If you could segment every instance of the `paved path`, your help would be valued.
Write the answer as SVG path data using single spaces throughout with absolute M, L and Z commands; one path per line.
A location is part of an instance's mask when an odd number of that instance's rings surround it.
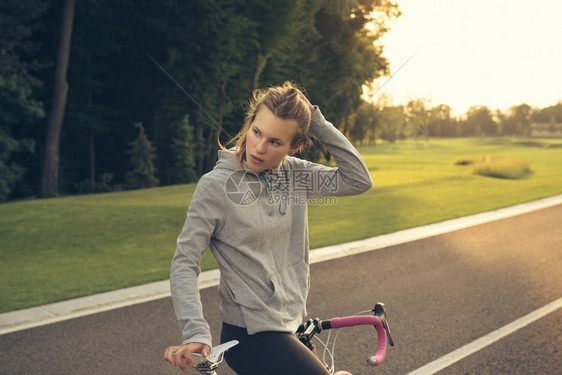
M 319 251 L 316 259 L 334 258 L 313 265 L 309 311 L 311 316 L 332 317 L 371 308 L 375 301 L 382 300 L 387 304 L 397 346 L 390 349 L 386 362 L 376 370 L 378 374 L 403 374 L 408 373 L 497 331 L 557 300 L 562 296 L 562 235 L 561 230 L 562 204 L 537 211 L 536 205 L 515 206 L 507 216 L 505 210 L 474 217 L 471 224 L 461 220 L 380 237 L 369 244 L 361 242 Z M 161 352 L 166 346 L 179 340 L 170 300 L 165 296 L 143 303 L 124 303 L 132 297 L 122 297 L 116 304 L 107 299 L 105 303 L 66 314 L 71 319 L 49 324 L 49 319 L 11 325 L 11 332 L 0 336 L 0 374 L 154 374 L 179 373 L 161 361 Z M 562 311 L 555 310 L 465 357 L 461 356 L 441 371 L 445 374 L 486 373 L 502 374 L 555 374 L 562 347 Z M 348 369 L 357 374 L 373 372 L 362 364 L 373 348 L 371 332 L 356 331 L 351 333 L 343 332 L 338 340 L 338 367 Z M 206 315 L 217 337 L 220 324 L 216 288 L 206 288 L 201 291 Z M 555 203 L 557 197 L 542 203 L 544 208 Z M 232 374 L 226 366 L 220 375 Z M 25 324 L 35 326 L 21 329 Z
M 170 297 L 169 280 L 152 283 L 46 305 L 0 314 L 0 335 L 97 313 L 163 298 Z M 348 243 L 335 245 L 313 250 L 311 254 L 311 263 L 316 263 L 408 242 L 441 234 L 456 230 L 538 210 L 562 203 L 562 195 L 550 197 L 509 207 L 442 222 Z M 220 274 L 217 270 L 201 273 L 199 282 L 202 289 L 218 285 Z

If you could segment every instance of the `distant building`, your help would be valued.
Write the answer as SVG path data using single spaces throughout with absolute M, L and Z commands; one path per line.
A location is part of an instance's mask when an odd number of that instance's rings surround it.
M 536 122 L 531 125 L 531 137 L 544 138 L 551 138 L 562 137 L 562 123 L 540 123 Z

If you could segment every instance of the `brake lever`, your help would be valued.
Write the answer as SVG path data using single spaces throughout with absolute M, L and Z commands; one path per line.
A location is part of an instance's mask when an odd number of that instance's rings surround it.
M 386 308 L 384 304 L 385 303 L 379 302 L 377 304 L 376 302 L 374 309 L 373 308 L 374 315 L 378 317 L 381 321 L 385 330 L 386 331 L 388 340 L 391 346 L 394 346 L 394 342 L 391 335 L 390 329 L 386 315 Z
M 194 366 L 193 367 L 198 370 L 202 374 L 215 374 L 214 371 L 222 362 L 224 358 L 224 353 L 231 348 L 237 345 L 240 342 L 237 340 L 233 340 L 212 348 L 208 356 L 204 358 L 198 353 L 193 353 L 193 355 L 202 357 L 202 361 Z
M 206 360 L 202 362 L 193 367 L 201 374 L 206 375 L 212 375 L 216 374 L 215 369 L 219 367 L 219 363 L 214 362 L 210 362 Z

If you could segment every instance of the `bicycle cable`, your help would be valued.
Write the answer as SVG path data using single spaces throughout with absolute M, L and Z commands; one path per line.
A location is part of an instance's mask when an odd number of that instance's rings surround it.
M 335 351 L 337 340 L 340 330 L 338 329 L 331 344 L 332 348 L 330 350 L 329 346 L 331 340 L 332 330 L 329 330 L 328 335 L 325 342 L 317 336 L 313 336 L 323 346 L 323 350 L 322 359 L 323 363 L 326 364 L 331 374 L 335 373 Z M 350 316 L 356 316 L 365 314 L 373 312 L 371 310 L 360 311 Z M 331 365 L 328 367 L 326 360 L 326 353 L 328 353 Z

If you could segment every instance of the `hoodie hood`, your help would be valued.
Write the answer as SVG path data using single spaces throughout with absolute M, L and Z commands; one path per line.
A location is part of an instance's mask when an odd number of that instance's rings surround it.
M 229 150 L 218 150 L 218 159 L 214 168 L 215 169 L 225 169 L 231 171 L 239 170 L 240 167 L 236 158 L 234 154 L 234 148 Z M 245 170 L 252 172 L 248 167 L 246 161 L 243 161 L 243 166 Z

